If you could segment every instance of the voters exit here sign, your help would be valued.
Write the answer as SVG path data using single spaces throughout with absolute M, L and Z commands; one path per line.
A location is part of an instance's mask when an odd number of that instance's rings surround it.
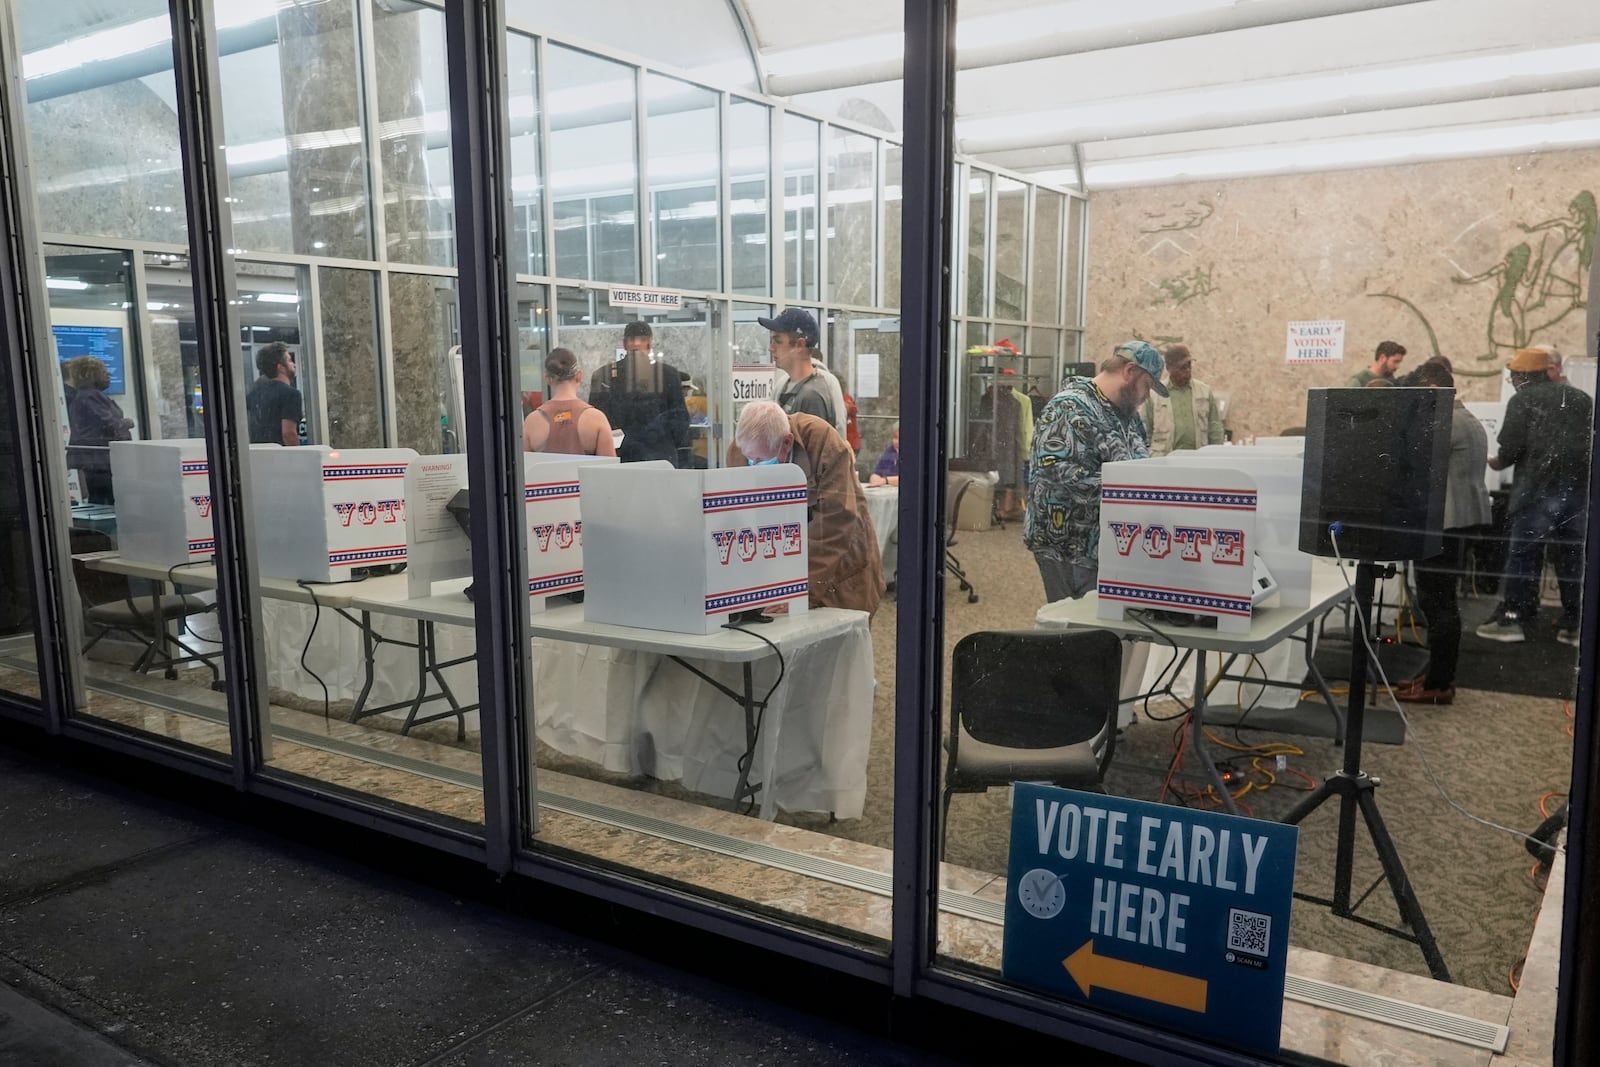
M 1279 1047 L 1298 827 L 1222 814 L 1019 782 L 1014 788 L 1002 971 L 1007 980 L 1094 1007 L 1247 1050 L 1275 1054 Z

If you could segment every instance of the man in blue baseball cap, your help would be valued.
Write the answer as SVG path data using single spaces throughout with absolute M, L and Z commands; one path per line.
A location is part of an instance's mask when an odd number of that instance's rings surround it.
M 847 432 L 841 385 L 820 361 L 820 333 L 816 317 L 808 310 L 792 307 L 773 318 L 758 317 L 758 323 L 772 332 L 768 349 L 774 364 L 783 374 L 775 400 L 789 414 L 801 413 L 814 415 L 833 425 L 842 436 Z
M 1097 587 L 1100 520 L 1101 466 L 1106 462 L 1150 457 L 1149 437 L 1139 412 L 1151 391 L 1164 398 L 1169 392 L 1160 379 L 1166 363 L 1159 351 L 1146 342 L 1134 340 L 1118 345 L 1092 378 L 1071 377 L 1046 406 L 1034 430 L 1030 456 L 1031 480 L 1023 541 L 1036 557 L 1048 600 L 1075 599 Z

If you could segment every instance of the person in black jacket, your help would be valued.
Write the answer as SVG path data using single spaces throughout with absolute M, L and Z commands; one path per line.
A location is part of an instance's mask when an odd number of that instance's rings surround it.
M 624 333 L 625 356 L 591 376 L 589 403 L 604 413 L 613 429 L 624 431 L 618 454 L 622 462 L 665 459 L 680 467 L 689 466 L 689 418 L 682 391 L 682 376 L 677 368 L 652 354 L 653 333 L 648 323 L 640 321 L 627 324 Z
M 117 403 L 103 392 L 111 383 L 106 364 L 94 356 L 80 356 L 66 362 L 64 378 L 72 391 L 67 407 L 70 435 L 67 459 L 68 466 L 79 470 L 85 495 L 90 503 L 115 504 L 109 452 L 110 442 L 131 440 L 132 419 L 126 418 Z

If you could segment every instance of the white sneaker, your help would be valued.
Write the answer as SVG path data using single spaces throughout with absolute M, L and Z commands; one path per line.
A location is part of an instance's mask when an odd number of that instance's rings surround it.
M 1504 643 L 1517 643 L 1526 641 L 1526 635 L 1523 626 L 1515 617 L 1495 617 L 1475 629 L 1476 635 L 1482 638 Z
M 1575 647 L 1579 646 L 1579 630 L 1575 627 L 1563 628 L 1557 631 L 1556 638 L 1561 643 Z

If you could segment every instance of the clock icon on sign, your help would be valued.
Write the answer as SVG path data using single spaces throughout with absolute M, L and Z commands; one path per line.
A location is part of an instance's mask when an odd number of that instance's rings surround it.
M 1060 913 L 1066 901 L 1064 877 L 1042 868 L 1035 868 L 1022 875 L 1017 890 L 1019 903 L 1031 915 L 1040 919 L 1050 919 Z

